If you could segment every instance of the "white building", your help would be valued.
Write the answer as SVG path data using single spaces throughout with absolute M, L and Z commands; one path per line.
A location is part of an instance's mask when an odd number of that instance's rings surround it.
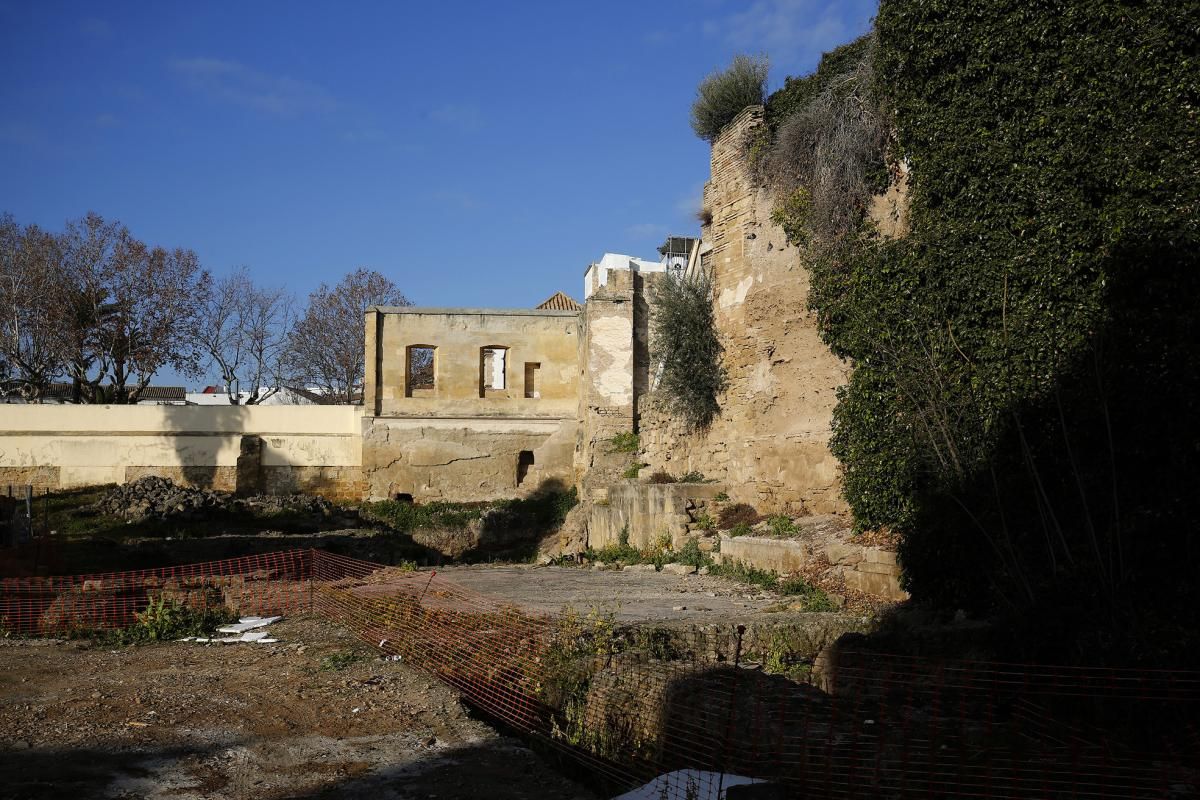
M 258 405 L 311 405 L 316 404 L 313 390 L 302 390 L 284 387 L 262 401 Z M 210 386 L 203 390 L 194 392 L 190 391 L 186 393 L 186 403 L 190 405 L 211 406 L 226 406 L 231 404 L 229 396 L 222 387 Z M 239 391 L 238 396 L 239 404 L 244 404 L 252 393 L 248 391 Z
M 657 262 L 621 254 L 605 253 L 600 260 L 588 266 L 584 275 L 584 299 L 589 298 L 594 293 L 607 284 L 608 273 L 613 270 L 627 270 L 640 273 L 659 273 L 667 271 L 683 272 L 695 258 L 694 251 L 701 241 L 691 237 L 669 236 L 662 246 L 658 248 L 661 258 Z

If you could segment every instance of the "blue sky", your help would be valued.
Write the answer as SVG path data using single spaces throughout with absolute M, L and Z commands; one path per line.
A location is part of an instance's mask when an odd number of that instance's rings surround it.
M 263 2 L 0 2 L 0 210 L 54 229 L 90 210 L 122 221 L 147 243 L 191 247 L 214 274 L 245 264 L 260 283 L 286 286 L 300 296 L 360 265 L 385 272 L 419 305 L 529 307 L 559 289 L 580 298 L 583 268 L 607 250 L 651 257 L 666 233 L 694 234 L 701 187 L 708 174 L 708 148 L 688 127 L 688 111 L 699 79 L 741 52 L 770 54 L 772 87 L 814 68 L 821 53 L 867 30 L 875 2 L 736 1 L 339 3 Z

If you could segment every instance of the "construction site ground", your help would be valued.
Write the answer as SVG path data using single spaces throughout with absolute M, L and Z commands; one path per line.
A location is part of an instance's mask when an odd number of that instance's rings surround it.
M 476 718 L 449 688 L 399 662 L 384 661 L 337 626 L 310 616 L 276 622 L 270 629 L 276 644 L 199 644 L 179 642 L 116 648 L 82 640 L 0 639 L 0 796 L 17 800 L 37 798 L 254 798 L 372 798 L 590 798 L 595 795 L 567 778 L 523 744 Z
M 340 626 L 315 617 L 288 617 L 270 628 L 275 644 L 203 644 L 176 642 L 120 647 L 87 640 L 0 638 L 0 798 L 220 798 L 266 800 L 281 798 L 595 798 L 596 786 L 547 752 L 534 753 L 528 743 L 504 734 L 461 703 L 455 691 L 401 662 L 384 660 Z M 438 567 L 438 574 L 465 589 L 512 603 L 533 614 L 552 614 L 566 609 L 610 611 L 619 623 L 745 623 L 787 617 L 788 598 L 719 577 L 648 571 L 512 564 Z M 316 547 L 383 563 L 394 563 L 412 547 L 408 537 L 372 529 L 230 532 L 219 527 L 201 537 L 116 537 L 86 528 L 57 540 L 48 565 L 56 573 L 83 573 L 187 563 L 301 547 Z

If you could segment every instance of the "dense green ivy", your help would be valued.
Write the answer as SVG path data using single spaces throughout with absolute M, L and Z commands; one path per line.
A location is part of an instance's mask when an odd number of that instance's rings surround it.
M 1028 619 L 1068 612 L 1096 620 L 1088 632 L 1059 640 L 1074 653 L 1121 652 L 1120 658 L 1158 658 L 1130 628 L 1186 648 L 1199 588 L 1200 538 L 1192 534 L 1200 514 L 1200 168 L 1198 133 L 1200 14 L 1196 2 L 883 0 L 876 23 L 878 76 L 897 137 L 892 158 L 911 167 L 909 235 L 881 242 L 868 227 L 817 257 L 811 300 L 828 344 L 855 365 L 835 413 L 834 451 L 845 467 L 845 492 L 861 529 L 889 525 L 903 533 L 902 561 L 915 596 Z M 814 95 L 819 76 L 836 74 L 854 54 L 835 50 L 809 82 L 793 81 L 769 100 L 776 120 Z

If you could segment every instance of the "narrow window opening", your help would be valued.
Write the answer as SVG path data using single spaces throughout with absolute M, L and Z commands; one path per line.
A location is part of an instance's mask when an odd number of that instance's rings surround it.
M 412 397 L 414 391 L 423 391 L 432 390 L 435 385 L 435 347 L 427 345 L 415 345 L 407 347 L 407 364 L 405 388 L 407 396 Z
M 535 464 L 533 451 L 521 450 L 518 455 L 517 466 L 517 486 L 522 485 L 528 475 L 529 470 Z
M 504 390 L 506 386 L 506 360 L 507 348 L 500 346 L 481 347 L 480 354 L 480 397 L 485 397 L 488 390 Z
M 540 398 L 540 362 L 526 362 L 524 374 L 524 396 L 527 398 Z

